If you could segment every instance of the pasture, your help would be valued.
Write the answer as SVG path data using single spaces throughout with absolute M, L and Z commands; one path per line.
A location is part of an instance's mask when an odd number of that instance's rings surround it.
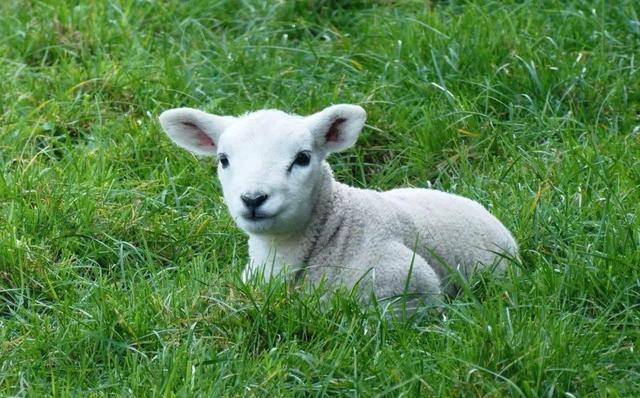
M 0 6 L 0 396 L 523 396 L 637 396 L 640 392 L 640 8 L 634 1 L 392 1 L 286 1 L 4 0 Z M 437 188 L 478 200 L 510 228 L 520 244 L 522 259 L 505 278 L 479 276 L 432 317 L 409 322 L 385 317 L 344 293 L 323 304 L 319 292 L 306 292 L 288 283 L 243 284 L 239 276 L 247 258 L 245 237 L 235 226 L 222 201 L 214 160 L 197 158 L 173 145 L 161 130 L 157 118 L 164 109 L 185 105 L 220 114 L 239 114 L 260 108 L 277 108 L 307 115 L 334 103 L 357 103 L 368 111 L 368 122 L 354 149 L 330 157 L 338 181 L 378 190 L 402 186 Z

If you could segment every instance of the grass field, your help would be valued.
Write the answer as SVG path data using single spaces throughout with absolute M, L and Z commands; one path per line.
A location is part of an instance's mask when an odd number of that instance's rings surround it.
M 640 394 L 640 9 L 635 1 L 279 1 L 7 0 L 0 2 L 0 372 L 0 396 L 244 396 L 317 395 L 372 396 L 636 396 Z M 368 109 L 368 124 L 355 149 L 331 158 L 338 180 L 362 187 L 430 186 L 478 199 L 512 229 L 522 248 L 522 261 L 506 279 L 477 277 L 464 294 L 450 300 L 442 314 L 414 322 L 387 319 L 342 294 L 323 306 L 317 297 L 282 283 L 244 285 L 238 277 L 247 258 L 245 238 L 227 214 L 215 175 L 215 161 L 198 159 L 172 145 L 161 131 L 156 116 L 169 107 L 190 106 L 228 115 L 271 106 L 306 115 L 339 102 L 357 103 Z

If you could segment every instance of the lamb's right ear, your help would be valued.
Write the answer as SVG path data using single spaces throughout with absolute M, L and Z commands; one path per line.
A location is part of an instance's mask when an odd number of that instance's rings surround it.
M 190 108 L 177 108 L 164 111 L 159 118 L 162 127 L 174 143 L 198 155 L 215 156 L 217 151 L 217 145 L 219 138 L 224 130 L 236 119 L 230 116 L 218 116 Z

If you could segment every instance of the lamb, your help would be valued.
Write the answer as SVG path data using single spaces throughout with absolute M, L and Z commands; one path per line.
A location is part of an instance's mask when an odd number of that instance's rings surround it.
M 431 189 L 401 188 L 383 192 L 351 187 L 336 181 L 326 160 L 329 154 L 347 149 L 354 144 L 365 123 L 366 113 L 359 105 L 339 104 L 305 117 L 276 110 L 262 110 L 236 117 L 215 115 L 189 108 L 165 110 L 160 117 L 160 124 L 174 143 L 198 155 L 217 156 L 219 178 L 228 210 L 240 228 L 248 234 L 250 261 L 242 273 L 244 281 L 259 276 L 266 279 L 285 274 L 317 285 L 324 280 L 327 286 L 353 288 L 367 301 L 373 293 L 379 301 L 409 294 L 421 303 L 435 302 L 447 293 L 452 293 L 459 277 L 468 278 L 473 272 L 490 267 L 498 274 L 504 270 L 507 260 L 518 255 L 518 247 L 510 232 L 479 203 L 463 197 Z

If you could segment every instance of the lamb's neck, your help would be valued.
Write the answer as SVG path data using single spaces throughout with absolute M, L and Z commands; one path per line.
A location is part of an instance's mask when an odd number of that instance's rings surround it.
M 255 235 L 250 237 L 250 247 L 252 260 L 272 264 L 276 273 L 282 265 L 286 265 L 290 271 L 296 271 L 305 265 L 316 245 L 319 238 L 323 234 L 328 217 L 332 216 L 335 199 L 335 195 L 339 184 L 334 179 L 329 165 L 325 163 L 322 170 L 322 174 L 316 188 L 316 192 L 313 196 L 316 200 L 312 208 L 307 226 L 300 231 L 290 234 L 268 235 Z
M 325 162 L 323 166 L 323 174 L 317 188 L 316 197 L 317 199 L 313 208 L 309 222 L 303 234 L 301 234 L 299 243 L 300 253 L 303 257 L 301 262 L 302 264 L 307 262 L 325 229 L 329 218 L 334 214 L 334 210 L 336 199 L 336 195 L 339 189 L 339 183 L 334 180 L 332 171 L 329 165 Z

